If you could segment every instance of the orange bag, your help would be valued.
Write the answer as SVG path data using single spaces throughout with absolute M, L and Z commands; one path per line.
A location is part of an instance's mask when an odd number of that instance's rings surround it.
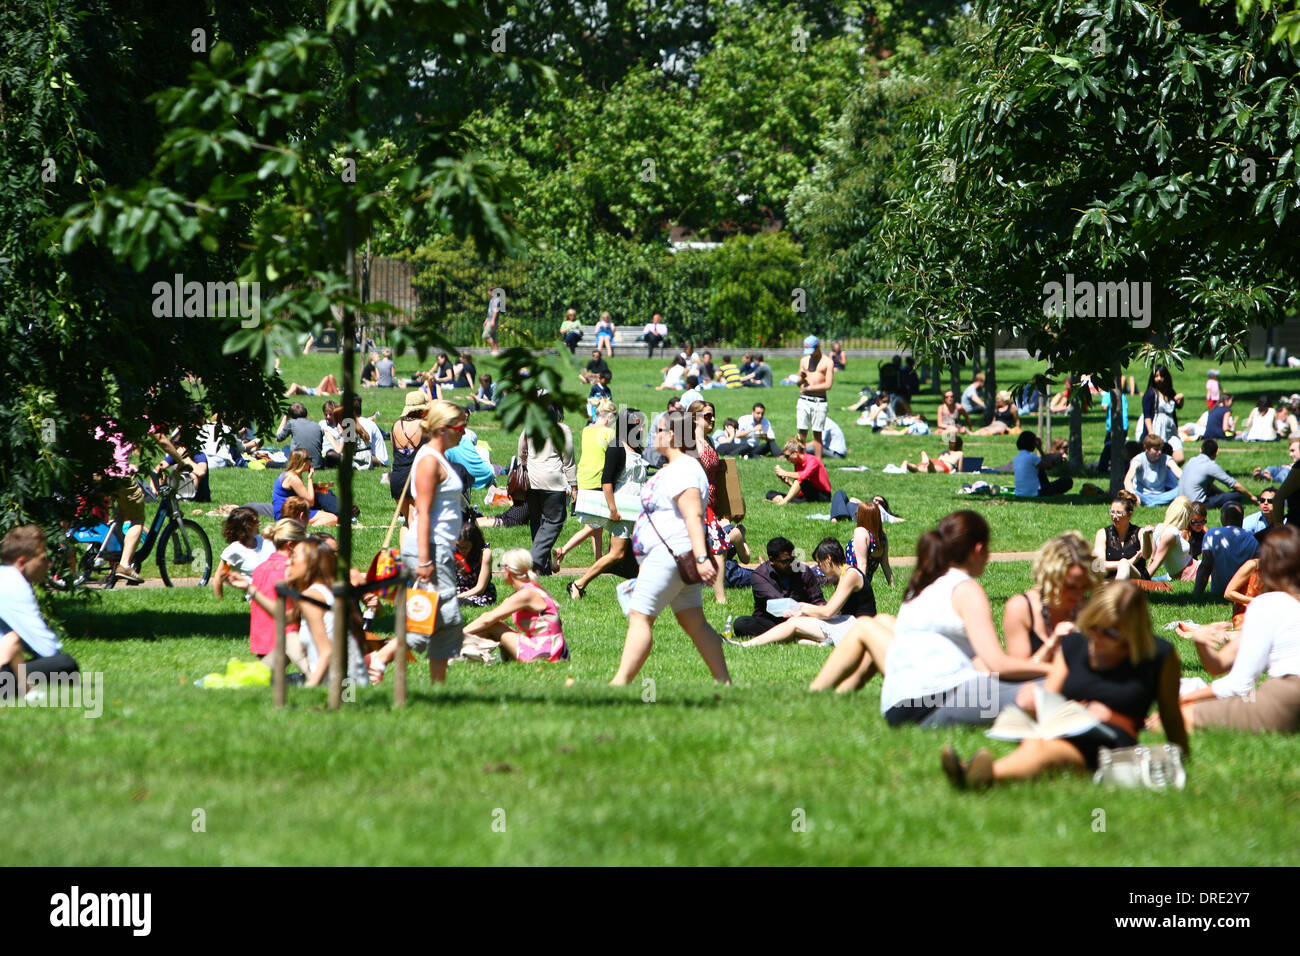
M 408 633 L 431 635 L 435 629 L 439 596 L 436 591 L 427 591 L 417 587 L 408 588 L 406 600 L 407 626 Z

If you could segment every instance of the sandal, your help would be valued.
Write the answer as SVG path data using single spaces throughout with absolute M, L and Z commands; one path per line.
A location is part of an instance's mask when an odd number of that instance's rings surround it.
M 585 595 L 585 588 L 581 587 L 574 581 L 569 583 L 568 588 L 568 595 L 571 600 L 576 601 L 581 600 Z
M 941 766 L 953 787 L 960 790 L 965 789 L 967 785 L 966 776 L 967 769 L 954 749 L 950 746 L 945 746 L 941 752 Z
M 561 569 L 561 563 L 564 556 L 564 552 L 563 548 L 554 548 L 551 553 L 550 563 L 551 573 L 558 574 Z

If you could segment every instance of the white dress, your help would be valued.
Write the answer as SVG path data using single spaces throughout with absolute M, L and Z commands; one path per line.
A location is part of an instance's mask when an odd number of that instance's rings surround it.
M 1274 425 L 1275 410 L 1270 408 L 1261 415 L 1257 407 L 1250 413 L 1245 441 L 1272 441 L 1276 439 L 1277 435 Z

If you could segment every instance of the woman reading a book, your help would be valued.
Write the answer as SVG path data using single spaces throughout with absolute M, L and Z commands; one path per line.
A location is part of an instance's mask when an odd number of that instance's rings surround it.
M 995 761 L 988 749 L 979 750 L 968 764 L 961 761 L 951 747 L 943 748 L 941 764 L 950 781 L 959 788 L 984 788 L 996 782 L 1031 778 L 1059 769 L 1077 771 L 1096 770 L 1099 747 L 1120 748 L 1133 746 L 1153 704 L 1158 703 L 1167 738 L 1188 754 L 1188 738 L 1179 707 L 1180 661 L 1171 643 L 1154 636 L 1145 593 L 1130 581 L 1115 581 L 1102 586 L 1079 614 L 1078 631 L 1065 636 L 1041 691 L 1023 687 L 1016 704 L 1027 714 L 1017 714 L 1026 736 L 1014 752 Z M 1034 728 L 1025 718 L 1044 691 L 1083 703 L 1096 722 L 1092 728 L 1069 737 L 1035 736 L 1052 734 L 1052 720 Z M 1069 730 L 1078 729 L 1077 713 Z

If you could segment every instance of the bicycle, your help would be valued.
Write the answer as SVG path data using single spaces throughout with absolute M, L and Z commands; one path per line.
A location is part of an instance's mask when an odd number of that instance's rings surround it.
M 152 521 L 143 534 L 134 554 L 131 567 L 138 572 L 157 544 L 157 565 L 165 586 L 174 587 L 173 579 L 198 578 L 198 586 L 203 587 L 208 584 L 213 567 L 212 548 L 207 534 L 197 522 L 185 517 L 178 503 L 181 477 L 188 467 L 176 470 L 159 492 L 157 499 L 158 506 Z M 102 587 L 110 590 L 117 582 L 117 568 L 123 548 L 121 520 L 114 518 L 110 523 L 67 529 L 59 569 L 68 573 L 74 586 L 85 584 L 103 571 L 109 572 Z

